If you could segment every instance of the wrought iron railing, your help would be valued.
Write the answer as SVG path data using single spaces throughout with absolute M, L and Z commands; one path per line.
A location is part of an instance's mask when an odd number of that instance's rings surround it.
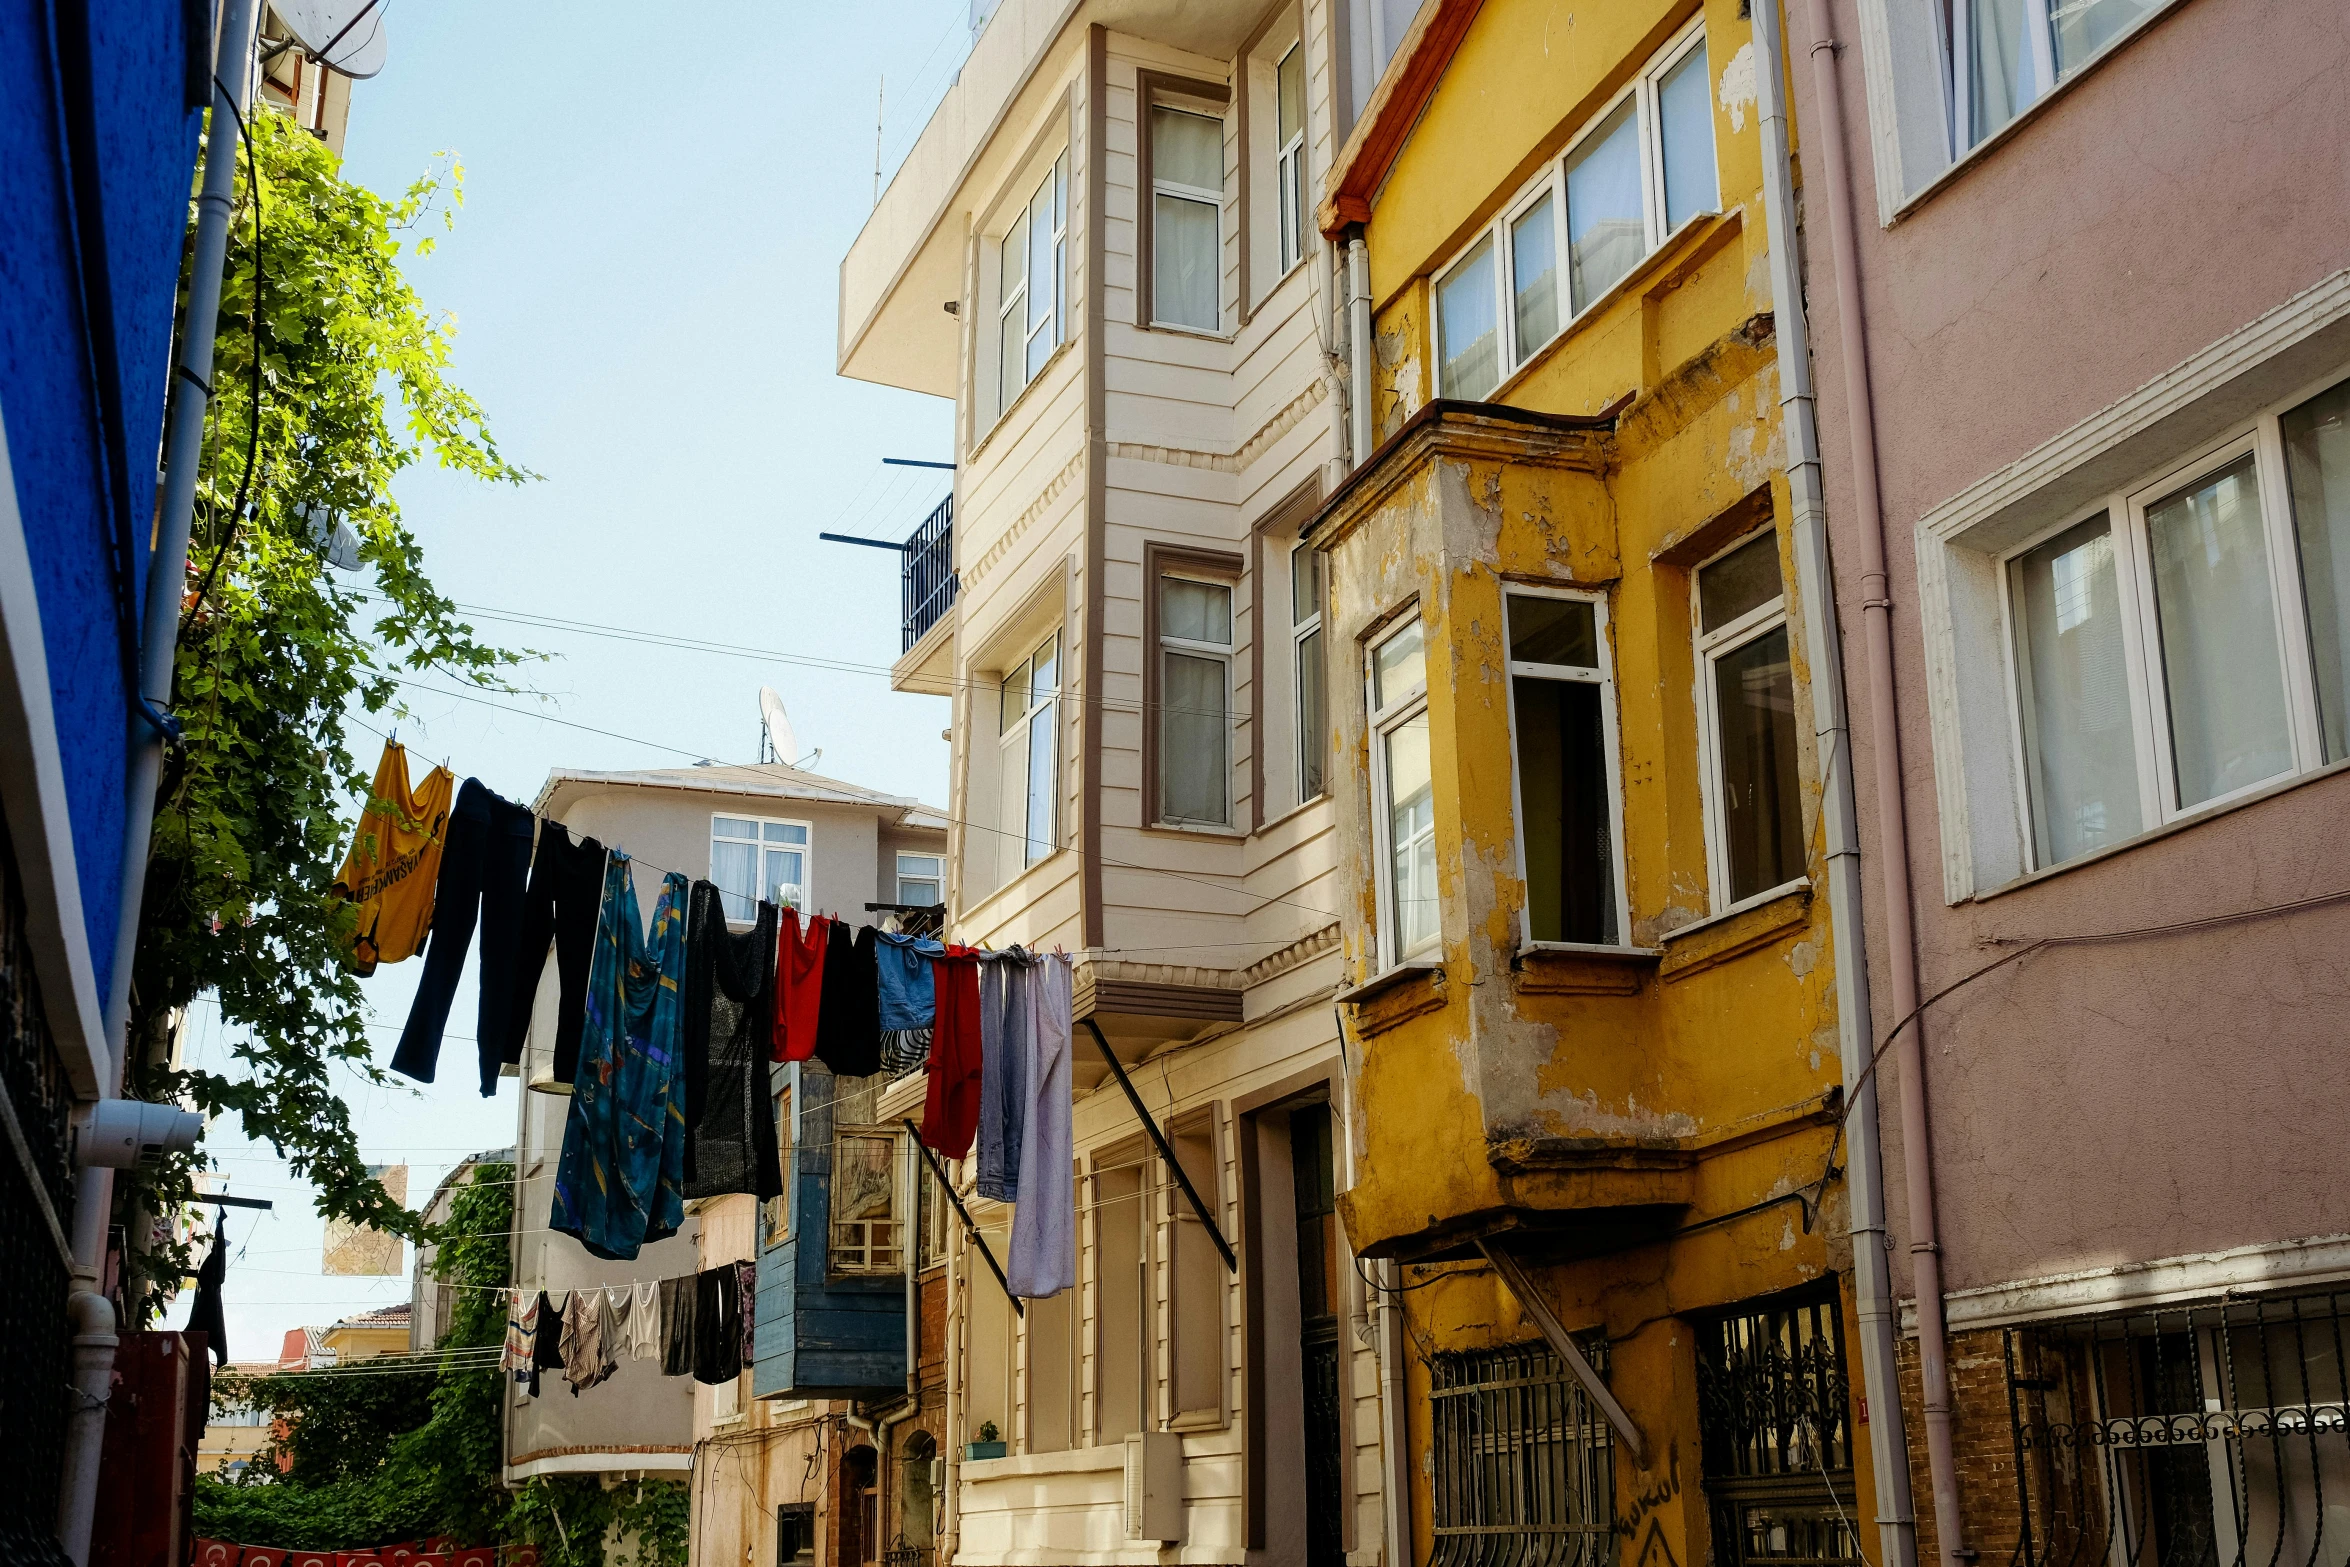
M 884 1555 L 884 1567 L 932 1567 L 935 1552 L 932 1547 L 906 1545 L 902 1542 L 887 1549 Z
M 1604 1416 L 1546 1344 L 1528 1343 L 1489 1351 L 1439 1354 L 1431 1358 L 1434 1487 L 1432 1567 L 1480 1567 L 1505 1561 L 1515 1567 L 1610 1567 L 1616 1556 L 1612 1432 Z M 1604 1373 L 1606 1344 L 1594 1341 L 1585 1352 Z
M 1851 1400 L 1836 1297 L 1825 1293 L 1740 1311 L 1708 1322 L 1699 1334 L 1698 1387 L 1704 1484 L 1713 1515 L 1716 1567 L 1862 1567 L 1852 1470 Z
M 945 497 L 903 546 L 902 585 L 903 635 L 901 651 L 910 651 L 954 603 L 960 585 L 952 556 L 953 496 Z
M 2350 1554 L 2350 1292 L 2251 1298 L 2007 1330 L 2005 1350 L 2016 1457 L 2017 1533 L 2012 1560 L 2029 1567 L 2339 1567 Z

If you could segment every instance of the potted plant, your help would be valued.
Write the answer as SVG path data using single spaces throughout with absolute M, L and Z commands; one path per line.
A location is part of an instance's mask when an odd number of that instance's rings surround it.
M 1007 1443 L 1001 1439 L 999 1428 L 991 1419 L 983 1422 L 979 1428 L 976 1439 L 966 1444 L 966 1458 L 972 1460 L 980 1460 L 1001 1458 L 1007 1455 Z

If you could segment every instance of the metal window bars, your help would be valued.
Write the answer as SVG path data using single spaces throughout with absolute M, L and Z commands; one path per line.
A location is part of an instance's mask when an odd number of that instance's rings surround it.
M 2244 1298 L 2009 1329 L 2004 1335 L 2018 1511 L 2013 1560 L 2020 1567 L 2341 1567 L 2350 1559 L 2350 1336 L 2344 1308 L 2350 1294 Z
M 1749 1309 L 1712 1321 L 1699 1339 L 1698 1389 L 1705 1486 L 1713 1516 L 1715 1562 L 1724 1567 L 1768 1563 L 1775 1567 L 1858 1567 L 1862 1560 L 1855 1531 L 1850 1402 L 1837 1300 L 1831 1295 Z
M 955 602 L 960 582 L 953 566 L 952 547 L 953 496 L 945 497 L 903 545 L 902 584 L 903 636 L 901 652 L 910 651 Z
M 1432 1567 L 1611 1567 L 1616 1557 L 1612 1431 L 1606 1419 L 1549 1346 L 1536 1342 L 1483 1351 L 1442 1353 L 1430 1358 L 1434 1485 Z M 1604 1373 L 1607 1345 L 1595 1340 L 1585 1350 Z

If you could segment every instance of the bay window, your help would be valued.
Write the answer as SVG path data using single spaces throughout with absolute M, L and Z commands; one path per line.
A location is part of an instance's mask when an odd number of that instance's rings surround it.
M 1224 178 L 1224 131 L 1222 119 L 1189 109 L 1154 103 L 1149 113 L 1150 224 L 1148 245 L 1150 268 L 1150 324 L 1213 332 L 1221 327 L 1222 217 Z
M 1435 311 L 1439 396 L 1483 400 L 1684 225 L 1719 208 L 1706 38 L 1693 27 L 1652 57 L 1641 74 L 1471 241 L 1437 278 Z
M 1512 589 L 1505 596 L 1511 693 L 1514 805 L 1520 868 L 1525 881 L 1524 937 L 1530 941 L 1612 946 L 1620 942 L 1619 821 L 1614 702 L 1603 598 L 1564 590 Z
M 1695 600 L 1699 722 L 1712 904 L 1716 913 L 1775 891 L 1803 877 L 1804 862 L 1791 653 L 1777 535 L 1768 528 L 1733 545 L 1697 569 Z
M 1157 581 L 1158 735 L 1155 755 L 1159 789 L 1157 819 L 1167 823 L 1224 826 L 1232 825 L 1230 713 L 1233 645 L 1232 585 L 1164 572 Z
M 1057 158 L 1022 208 L 1014 214 L 996 245 L 996 279 L 994 411 L 1000 414 L 1040 371 L 1062 338 L 1067 286 L 1067 155 Z
M 1005 842 L 1019 845 L 1011 864 L 1015 870 L 1036 863 L 1054 852 L 1058 766 L 1057 739 L 1059 640 L 1057 631 L 1046 636 L 1016 668 L 1003 676 L 999 690 L 1000 750 L 1003 784 L 1001 799 L 1006 812 Z
M 1372 647 L 1369 658 L 1368 697 L 1373 737 L 1373 791 L 1380 967 L 1434 952 L 1442 941 L 1437 887 L 1432 763 L 1427 698 L 1425 632 L 1415 610 L 1407 621 Z
M 767 901 L 780 906 L 805 910 L 811 828 L 808 822 L 722 815 L 712 815 L 710 878 L 720 891 L 724 916 L 730 923 L 747 924 L 756 920 L 758 902 Z
M 2059 864 L 2185 815 L 2350 756 L 2350 620 L 2350 380 L 2260 416 L 2224 442 L 2091 504 L 2005 557 L 2003 579 L 2014 669 L 2013 703 L 2035 867 Z

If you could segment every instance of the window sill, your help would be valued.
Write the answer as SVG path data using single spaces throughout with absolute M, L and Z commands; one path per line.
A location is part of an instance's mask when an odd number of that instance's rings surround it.
M 1306 269 L 1309 257 L 1303 253 L 1299 258 L 1264 287 L 1254 303 L 1244 308 L 1239 325 L 1244 330 L 1264 310 L 1290 281 Z
M 2207 806 L 2129 838 L 2051 866 L 2028 872 L 1990 889 L 1975 893 L 1959 902 L 1982 903 L 2119 856 L 2286 793 L 2350 771 L 2350 758 L 2292 776 Z
M 1233 341 L 1233 333 L 1224 329 L 1203 329 L 1176 324 L 1152 321 L 1136 323 L 1137 330 L 1186 337 L 1208 342 L 1228 344 Z
M 1369 1040 L 1426 1013 L 1444 1008 L 1447 1000 L 1447 970 L 1441 958 L 1408 959 L 1353 987 L 1339 991 L 1333 999 L 1343 1005 L 1352 1005 L 1354 1030 L 1361 1039 Z
M 1809 878 L 1800 878 L 1739 903 L 1711 917 L 1691 923 L 1663 936 L 1667 952 L 1658 972 L 1661 980 L 1672 981 L 1707 969 L 1776 942 L 1808 922 L 1812 895 Z
M 1311 809 L 1328 803 L 1330 796 L 1326 790 L 1283 810 L 1284 811 L 1260 823 L 1255 831 L 1260 834 L 1281 826 Z
M 1663 950 L 1618 945 L 1544 941 L 1532 941 L 1520 947 L 1511 960 L 1514 989 L 1526 995 L 1637 995 L 1643 982 L 1642 968 L 1661 962 Z
M 1237 828 L 1215 824 L 1154 821 L 1145 824 L 1140 830 L 1153 833 L 1238 841 L 1244 841 L 1247 836 L 1246 832 Z
M 1174 1416 L 1168 1423 L 1166 1430 L 1177 1433 L 1199 1433 L 1225 1430 L 1230 1422 L 1222 1411 L 1195 1411 Z
M 1677 927 L 1663 934 L 1661 940 L 1669 945 L 1694 934 L 1713 928 L 1772 901 L 1798 893 L 1808 894 L 1812 886 L 1807 875 L 1752 895 L 1715 913 Z
M 1415 981 L 1425 981 L 1443 974 L 1446 966 L 1442 958 L 1417 958 L 1404 960 L 1374 975 L 1357 985 L 1340 990 L 1332 999 L 1340 1005 L 1358 1004 L 1372 1000 L 1402 985 Z

